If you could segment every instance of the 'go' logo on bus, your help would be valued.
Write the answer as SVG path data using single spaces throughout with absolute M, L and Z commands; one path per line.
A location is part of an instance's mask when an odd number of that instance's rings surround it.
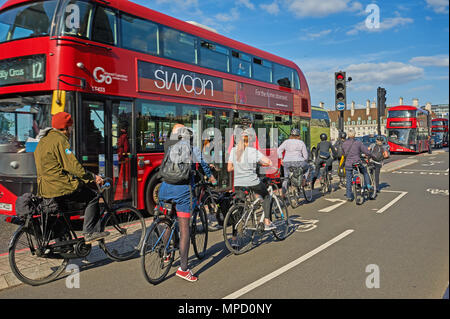
M 93 76 L 96 82 L 101 83 L 111 84 L 112 80 L 112 77 L 101 67 L 96 67 L 93 72 Z

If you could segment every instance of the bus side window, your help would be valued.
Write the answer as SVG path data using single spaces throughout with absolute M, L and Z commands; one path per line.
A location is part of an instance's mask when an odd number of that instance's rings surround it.
M 117 44 L 116 25 L 117 25 L 116 20 L 116 16 L 114 12 L 108 9 L 104 8 L 98 5 L 97 7 L 94 18 L 93 28 L 91 40 L 96 41 L 113 45 Z
M 123 14 L 121 16 L 121 31 L 122 47 L 129 49 L 152 54 L 158 54 L 158 45 L 157 41 L 158 27 L 157 25 L 151 22 Z

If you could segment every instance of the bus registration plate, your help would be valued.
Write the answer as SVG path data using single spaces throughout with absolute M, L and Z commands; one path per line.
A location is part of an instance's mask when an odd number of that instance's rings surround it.
M 11 204 L 1 203 L 0 204 L 0 210 L 12 211 L 12 206 Z

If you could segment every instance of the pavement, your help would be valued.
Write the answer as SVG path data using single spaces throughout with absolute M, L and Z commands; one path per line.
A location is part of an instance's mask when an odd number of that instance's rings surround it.
M 9 264 L 9 257 L 8 253 L 0 253 L 0 290 L 1 290 L 17 286 L 22 284 L 14 275 L 11 271 Z M 93 244 L 92 250 L 89 256 L 84 259 L 75 259 L 70 261 L 70 263 L 79 266 L 81 271 L 84 268 L 88 268 L 92 265 L 97 265 L 109 259 L 108 258 L 103 251 L 97 244 Z M 382 172 L 391 172 L 419 162 L 418 160 L 410 157 L 402 159 L 396 160 L 389 162 L 383 166 Z M 420 156 L 427 157 L 448 152 L 448 149 L 439 150 L 433 151 L 433 154 L 420 154 Z M 29 266 L 31 272 L 36 265 L 30 262 Z M 448 299 L 448 287 L 444 297 Z

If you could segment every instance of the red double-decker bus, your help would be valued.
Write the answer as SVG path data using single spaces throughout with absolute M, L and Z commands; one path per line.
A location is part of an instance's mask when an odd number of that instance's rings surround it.
M 441 146 L 443 147 L 447 147 L 448 145 L 448 119 L 444 118 L 436 118 L 432 119 L 432 125 L 431 130 L 433 137 L 441 142 Z
M 412 106 L 407 106 L 403 105 L 389 108 L 387 122 L 386 126 L 389 146 L 391 152 L 405 152 L 420 153 L 428 150 L 430 146 L 428 141 L 429 129 L 429 113 L 425 110 Z
M 233 40 L 194 24 L 187 23 L 125 0 L 92 1 L 62 0 L 35 1 L 9 0 L 0 9 L 0 214 L 14 214 L 16 197 L 25 192 L 34 192 L 36 188 L 36 176 L 33 153 L 38 141 L 39 130 L 51 125 L 51 115 L 64 110 L 72 114 L 75 123 L 71 141 L 73 150 L 79 160 L 88 170 L 114 178 L 114 186 L 108 196 L 109 201 L 130 201 L 139 209 L 151 211 L 155 203 L 159 182 L 157 171 L 163 156 L 163 145 L 175 123 L 182 123 L 200 132 L 213 127 L 206 138 L 198 133 L 196 137 L 198 145 L 207 144 L 211 138 L 225 142 L 226 129 L 250 120 L 254 128 L 278 128 L 278 137 L 280 141 L 289 135 L 290 128 L 296 127 L 309 137 L 310 107 L 310 96 L 306 79 L 297 65 L 293 62 Z M 222 160 L 215 163 L 220 189 L 231 187 L 225 163 L 227 150 L 222 142 L 223 148 L 214 152 Z M 260 147 L 270 152 L 270 129 L 265 144 Z

